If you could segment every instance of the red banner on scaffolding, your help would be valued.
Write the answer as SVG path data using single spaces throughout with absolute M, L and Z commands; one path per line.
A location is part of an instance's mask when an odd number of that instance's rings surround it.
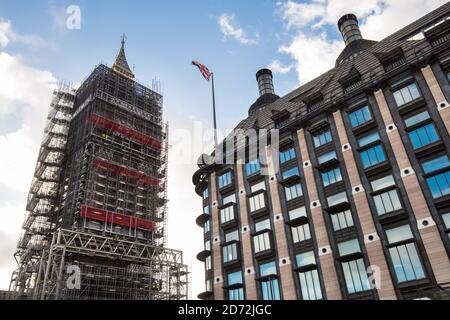
M 153 177 L 148 176 L 142 173 L 128 169 L 124 167 L 109 163 L 105 161 L 99 160 L 93 160 L 92 163 L 93 167 L 102 169 L 107 170 L 136 181 L 142 183 L 153 186 L 159 186 L 159 180 Z
M 109 211 L 95 208 L 84 205 L 81 205 L 81 211 L 80 216 L 91 220 L 102 222 L 106 222 L 130 228 L 139 228 L 147 230 L 154 231 L 155 229 L 155 222 L 144 219 Z
M 160 150 L 163 148 L 161 142 L 156 139 L 132 129 L 120 124 L 116 123 L 109 119 L 105 117 L 96 114 L 92 114 L 88 119 L 89 122 L 104 129 L 117 132 L 129 138 L 138 143 L 149 146 L 155 149 Z

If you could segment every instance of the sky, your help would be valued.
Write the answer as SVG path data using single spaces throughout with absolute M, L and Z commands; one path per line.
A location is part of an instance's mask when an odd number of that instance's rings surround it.
M 64 80 L 76 85 L 82 82 L 99 63 L 112 64 L 119 48 L 121 34 L 126 33 L 126 51 L 129 64 L 134 68 L 137 79 L 144 84 L 159 80 L 164 94 L 164 118 L 170 122 L 169 189 L 169 247 L 184 250 L 185 261 L 191 269 L 192 299 L 205 288 L 203 265 L 194 258 L 203 248 L 203 232 L 195 223 L 195 219 L 201 212 L 201 199 L 195 194 L 191 177 L 196 168 L 196 160 L 200 153 L 209 151 L 211 147 L 210 130 L 212 123 L 210 85 L 190 63 L 197 59 L 214 72 L 219 131 L 230 130 L 247 115 L 249 107 L 258 96 L 255 74 L 259 69 L 269 67 L 274 73 L 275 92 L 281 96 L 332 68 L 344 45 L 336 26 L 339 17 L 351 12 L 358 16 L 363 36 L 368 39 L 379 40 L 446 2 L 442 0 L 314 0 L 307 1 L 181 0 L 155 1 L 95 0 L 50 0 L 18 1 L 0 0 L 0 284 L 0 288 L 8 288 L 11 274 L 16 265 L 13 256 L 24 217 L 26 199 L 53 89 L 57 81 Z M 74 19 L 72 8 L 79 8 L 80 20 Z

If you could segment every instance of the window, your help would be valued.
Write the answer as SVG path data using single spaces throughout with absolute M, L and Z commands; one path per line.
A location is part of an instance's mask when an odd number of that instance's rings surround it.
M 221 222 L 222 224 L 230 221 L 234 220 L 234 206 L 230 206 L 220 210 Z
M 262 297 L 263 300 L 280 300 L 280 291 L 277 276 L 276 262 L 275 261 L 263 264 L 260 265 L 260 277 L 265 279 L 260 282 Z
M 209 240 L 205 242 L 205 250 L 211 250 L 211 241 Z
M 343 193 L 336 194 L 331 196 L 327 198 L 328 206 L 330 206 L 330 207 L 344 202 L 348 202 L 348 200 L 347 196 L 345 192 L 341 192 Z
M 349 294 L 370 290 L 371 288 L 368 277 L 367 269 L 364 261 L 361 257 L 351 261 L 341 263 L 344 275 L 347 290 Z M 349 254 L 361 252 L 358 239 L 354 239 L 348 241 L 342 242 L 338 244 L 338 250 L 340 256 L 350 255 Z
M 378 132 L 373 132 L 373 133 L 366 135 L 358 139 L 358 143 L 359 147 L 363 147 L 372 143 L 380 140 L 380 136 Z
M 373 196 L 374 201 L 378 215 L 382 215 L 388 213 L 402 209 L 402 205 L 397 190 L 393 189 Z M 388 176 L 372 181 L 371 184 L 373 191 L 376 192 L 390 187 L 395 185 L 395 181 L 393 175 L 388 175 Z
M 450 212 L 448 212 L 441 215 L 444 223 L 445 231 L 446 232 L 448 237 L 450 238 Z
M 246 175 L 249 176 L 250 176 L 260 171 L 261 167 L 259 159 L 254 159 L 256 160 L 251 161 L 245 165 Z
M 209 205 L 206 205 L 203 209 L 203 213 L 208 214 L 210 214 L 210 209 Z
M 406 127 L 410 127 L 420 123 L 430 118 L 428 111 L 425 111 L 420 113 L 406 119 L 405 122 Z
M 234 193 L 223 197 L 222 202 L 223 205 L 226 205 L 231 203 L 235 203 L 236 201 L 236 197 Z
M 395 181 L 393 176 L 391 175 L 389 175 L 382 178 L 376 179 L 378 180 L 371 181 L 371 185 L 372 189 L 374 192 L 385 189 L 391 186 L 395 185 Z
M 283 171 L 282 175 L 282 179 L 284 180 L 297 175 L 298 177 L 299 175 L 299 171 L 298 167 L 294 167 L 294 168 L 289 169 L 285 171 Z
M 270 240 L 270 236 L 269 232 L 264 232 L 266 233 L 263 233 L 253 237 L 253 240 L 255 249 L 255 253 L 258 253 L 267 250 L 271 249 Z M 260 232 L 266 230 L 271 230 L 271 228 L 270 219 L 264 219 L 266 220 L 259 221 L 255 223 L 255 232 Z
M 408 133 L 410 139 L 414 150 L 418 149 L 425 146 L 440 140 L 439 136 L 433 123 L 431 123 L 421 127 L 409 132 Z
M 315 269 L 310 271 L 298 273 L 299 277 L 300 286 L 303 300 L 319 300 L 323 298 L 319 278 L 318 271 L 319 270 Z M 316 265 L 316 260 L 313 251 L 303 253 L 296 255 L 297 267 L 301 267 L 309 265 Z
M 255 232 L 258 232 L 264 230 L 270 230 L 271 228 L 270 220 L 268 219 L 266 219 L 255 223 Z
M 211 221 L 209 220 L 205 222 L 204 227 L 204 232 L 207 233 L 210 231 L 211 225 Z
M 203 198 L 204 200 L 208 198 L 209 196 L 209 190 L 207 187 L 203 192 Z
M 239 233 L 236 229 L 235 231 L 232 231 L 225 234 L 225 240 L 226 244 L 228 242 L 235 241 L 239 241 Z
M 445 196 L 450 194 L 450 167 L 450 162 L 447 156 L 442 156 L 435 159 L 426 162 L 422 164 L 425 174 L 433 173 L 439 170 L 449 169 L 443 173 L 439 172 L 436 174 L 427 178 L 426 180 L 433 197 L 435 199 Z
M 212 262 L 211 255 L 210 255 L 206 257 L 205 263 L 205 267 L 206 271 L 208 271 L 212 269 Z
M 289 217 L 290 220 L 294 220 L 301 217 L 306 217 L 307 215 L 306 211 L 306 207 L 301 207 L 289 211 L 288 213 Z
M 342 179 L 341 172 L 339 167 L 336 168 L 325 172 L 321 173 L 324 186 L 325 187 L 326 187 L 332 184 L 342 181 Z
M 280 163 L 282 164 L 290 160 L 295 158 L 296 157 L 295 150 L 294 148 L 291 148 L 285 151 L 280 152 Z
M 261 182 L 251 185 L 251 193 L 254 193 L 260 190 L 266 190 L 266 188 L 265 181 L 261 181 Z
M 227 173 L 220 175 L 218 179 L 219 181 L 219 187 L 220 189 L 225 187 L 231 185 L 232 181 L 231 182 L 232 177 L 231 176 L 231 172 L 227 172 Z
M 295 227 L 290 228 L 292 229 L 293 242 L 296 243 L 302 242 L 310 239 L 311 237 L 310 229 L 308 224 L 306 224 Z
M 388 213 L 402 209 L 402 206 L 398 195 L 398 191 L 395 189 L 390 191 L 382 193 L 373 197 L 378 215 L 382 215 Z
M 297 255 L 296 256 L 297 267 L 302 267 L 314 264 L 316 264 L 316 261 L 315 256 L 313 251 L 309 251 L 309 252 L 302 253 Z
M 334 231 L 338 231 L 344 229 L 354 226 L 354 224 L 351 212 L 348 210 L 339 213 L 333 214 L 332 213 L 331 217 L 333 228 Z
M 224 246 L 222 249 L 223 262 L 225 263 L 233 261 L 238 259 L 237 247 L 237 243 L 231 243 L 231 244 Z
M 326 144 L 332 141 L 332 137 L 330 129 L 326 131 L 321 133 L 313 136 L 314 142 L 314 144 L 316 148 Z
M 261 252 L 271 249 L 269 232 L 264 232 L 266 233 L 263 233 L 253 237 L 254 246 L 255 250 L 255 254 Z
M 393 92 L 394 97 L 397 105 L 399 107 L 416 99 L 421 97 L 421 95 L 419 91 L 416 83 L 411 83 L 411 84 L 407 86 Z
M 349 112 L 349 116 L 352 128 L 359 126 L 371 120 L 372 116 L 368 106 L 364 106 L 366 107 L 361 108 L 350 113 Z
M 264 193 L 260 193 L 256 195 L 249 198 L 250 211 L 251 213 L 257 211 L 266 207 L 265 202 L 265 195 Z
M 450 167 L 450 162 L 447 155 L 445 155 L 423 163 L 422 166 L 425 173 L 426 174 L 428 174 L 439 170 L 445 168 Z
M 390 247 L 389 250 L 396 276 L 399 283 L 425 278 L 425 274 L 418 254 L 411 229 L 409 225 L 404 225 L 392 229 L 386 230 L 387 239 Z M 404 243 L 409 240 L 410 242 Z M 395 243 L 401 243 L 398 245 Z
M 229 273 L 227 277 L 227 285 L 230 287 L 238 287 L 234 289 L 228 289 L 228 299 L 231 300 L 244 300 L 243 282 L 242 271 L 238 271 L 238 272 Z
M 207 280 L 206 283 L 206 290 L 207 292 L 211 292 L 213 291 L 212 286 L 212 280 Z
M 381 145 L 378 145 L 363 151 L 360 153 L 364 169 L 374 166 L 385 161 L 386 159 L 383 149 Z
M 337 159 L 337 155 L 335 151 L 332 151 L 330 152 L 318 157 L 318 164 L 322 164 L 333 159 Z
M 361 251 L 358 239 L 353 239 L 344 242 L 338 243 L 338 248 L 339 254 L 340 256 L 344 256 L 350 254 Z
M 299 183 L 294 185 L 286 187 L 285 188 L 286 200 L 289 201 L 293 199 L 297 198 L 303 195 L 302 188 L 301 184 Z

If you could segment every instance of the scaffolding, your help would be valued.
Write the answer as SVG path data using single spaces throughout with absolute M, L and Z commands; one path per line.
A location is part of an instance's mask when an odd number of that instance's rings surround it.
M 170 123 L 166 122 L 165 127 L 165 131 L 166 133 L 164 142 L 164 146 L 163 150 L 162 157 L 164 160 L 165 166 L 163 167 L 165 171 L 164 178 L 165 179 L 164 184 L 164 193 L 163 198 L 166 199 L 168 198 L 168 167 L 169 145 L 169 124 Z M 168 201 L 165 201 L 162 211 L 164 231 L 164 246 L 168 246 L 168 204 L 167 206 Z
M 28 197 L 26 208 L 26 216 L 22 227 L 23 231 L 14 256 L 19 267 L 13 274 L 10 289 L 17 299 L 25 297 L 33 290 L 43 250 L 48 246 L 55 228 L 55 218 L 59 209 L 58 196 L 64 156 L 74 100 L 74 93 L 70 85 L 66 83 L 60 83 L 54 92 L 40 149 Z
M 183 264 L 183 257 L 181 251 L 115 238 L 96 235 L 69 230 L 60 229 L 58 233 L 54 235 L 50 248 L 44 252 L 37 284 L 37 295 L 42 299 L 50 300 L 54 299 L 79 300 L 175 300 L 186 299 L 188 295 L 188 274 L 187 266 Z
M 167 184 L 168 162 L 168 124 L 163 123 L 162 115 L 163 99 L 161 94 L 136 82 L 128 69 L 123 44 L 113 69 L 101 64 L 96 68 L 75 93 L 69 96 L 56 91 L 47 126 L 27 205 L 28 214 L 24 224 L 24 234 L 19 243 L 16 258 L 20 266 L 12 275 L 11 288 L 17 298 L 26 299 L 178 299 L 187 299 L 189 275 L 187 266 L 183 265 L 181 251 L 167 249 Z M 77 270 L 81 287 L 73 289 L 68 283 L 73 270 Z M 63 112 L 65 117 L 56 116 Z

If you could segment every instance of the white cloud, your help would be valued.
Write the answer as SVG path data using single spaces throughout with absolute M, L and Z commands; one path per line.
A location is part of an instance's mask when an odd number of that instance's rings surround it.
M 0 289 L 8 289 L 12 271 L 18 267 L 13 257 L 16 247 L 16 245 L 19 239 L 20 232 L 24 210 L 23 205 L 13 205 L 9 203 L 6 203 L 0 207 L 0 218 L 2 219 L 2 223 L 0 226 Z
M 241 28 L 236 27 L 234 24 L 235 15 L 231 14 L 223 13 L 218 17 L 217 21 L 223 34 L 225 39 L 229 37 L 233 38 L 238 41 L 242 44 L 247 45 L 253 45 L 258 43 L 258 34 L 255 39 L 248 38 L 245 31 Z
M 325 72 L 331 68 L 334 64 L 335 59 L 342 50 L 344 46 L 341 41 L 329 41 L 324 32 L 317 36 L 309 37 L 303 34 L 299 34 L 293 38 L 290 44 L 281 47 L 280 52 L 288 54 L 296 61 L 296 69 L 299 82 L 304 83 Z
M 278 60 L 274 60 L 269 64 L 268 69 L 275 73 L 284 74 L 288 73 L 292 70 L 293 66 L 294 65 L 284 65 Z
M 32 46 L 37 47 L 48 46 L 51 44 L 37 35 L 22 35 L 14 31 L 11 25 L 11 21 L 6 21 L 0 18 L 0 47 L 5 48 L 11 43 L 18 43 Z
M 300 3 L 290 0 L 278 5 L 283 20 L 292 37 L 288 44 L 281 46 L 280 51 L 290 55 L 295 62 L 299 82 L 304 83 L 318 76 L 334 66 L 336 60 L 344 45 L 340 37 L 338 41 L 325 32 L 325 27 L 336 27 L 337 22 L 342 15 L 353 12 L 359 19 L 361 31 L 365 39 L 380 40 L 417 19 L 446 2 L 445 0 L 315 0 L 305 3 Z
M 0 113 L 0 123 L 7 114 L 15 114 L 19 121 L 17 130 L 0 135 L 0 188 L 6 191 L 0 191 L 0 217 L 3 221 L 0 225 L 0 252 L 1 256 L 0 271 L 0 288 L 8 288 L 12 270 L 16 267 L 13 255 L 21 231 L 20 227 L 24 218 L 26 197 L 33 173 L 38 150 L 52 93 L 56 80 L 50 72 L 36 69 L 27 65 L 20 57 L 1 52 L 0 57 Z M 0 21 L 0 41 L 2 47 L 6 47 L 10 41 L 14 42 L 33 43 L 28 41 L 29 37 L 19 36 L 12 31 L 10 22 Z M 5 194 L 10 195 L 12 199 L 23 199 L 23 203 L 12 203 L 5 199 Z
M 298 3 L 293 1 L 289 1 L 282 5 L 283 15 L 283 20 L 285 20 L 288 28 L 304 27 L 316 20 L 316 19 L 325 15 L 325 7 L 319 3 Z

